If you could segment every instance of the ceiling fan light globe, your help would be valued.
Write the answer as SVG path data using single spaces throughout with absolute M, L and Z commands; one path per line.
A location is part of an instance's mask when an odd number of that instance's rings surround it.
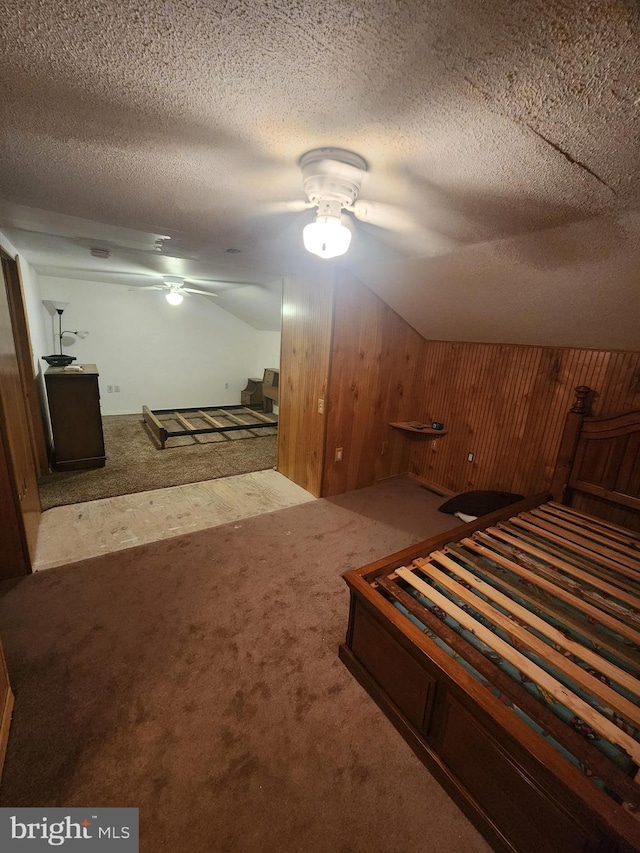
M 348 251 L 351 240 L 351 231 L 341 221 L 340 217 L 319 215 L 314 222 L 308 224 L 303 230 L 303 242 L 307 251 L 325 259 L 341 256 Z
M 181 304 L 184 298 L 183 295 L 174 291 L 171 291 L 166 294 L 166 299 L 169 304 L 173 306 L 177 306 Z

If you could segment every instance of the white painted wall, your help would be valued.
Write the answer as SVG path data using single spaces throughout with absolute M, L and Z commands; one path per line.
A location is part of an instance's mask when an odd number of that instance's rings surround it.
M 193 295 L 176 307 L 170 306 L 160 291 L 133 292 L 120 285 L 50 277 L 40 275 L 40 298 L 70 303 L 63 314 L 63 329 L 90 331 L 88 338 L 63 345 L 64 353 L 76 356 L 77 363 L 96 363 L 100 374 L 102 414 L 139 413 L 144 403 L 155 409 L 237 404 L 248 377 L 261 376 L 264 368 L 279 366 L 280 333 L 259 331 L 217 306 L 213 300 Z M 42 307 L 48 330 L 47 352 L 57 351 L 56 325 Z M 108 392 L 108 386 L 119 386 L 120 393 Z
M 281 336 L 280 332 L 266 331 L 256 331 L 256 338 L 255 353 L 253 361 L 255 365 L 255 369 L 251 376 L 255 378 L 261 378 L 265 368 L 278 368 L 280 363 L 280 346 Z

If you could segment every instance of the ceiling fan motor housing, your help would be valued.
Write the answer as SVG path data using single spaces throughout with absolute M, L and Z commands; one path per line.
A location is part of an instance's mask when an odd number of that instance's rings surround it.
M 314 204 L 325 202 L 339 203 L 340 207 L 350 207 L 357 198 L 368 167 L 366 161 L 360 156 L 352 152 L 337 148 L 320 148 L 309 151 L 300 158 L 300 167 L 302 171 L 304 191 L 309 201 Z

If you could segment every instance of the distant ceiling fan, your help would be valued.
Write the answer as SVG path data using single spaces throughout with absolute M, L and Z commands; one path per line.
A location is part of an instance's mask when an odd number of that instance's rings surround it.
M 176 306 L 181 304 L 185 296 L 195 294 L 213 297 L 219 297 L 220 293 L 215 292 L 192 287 L 191 284 L 205 283 L 231 285 L 234 286 L 225 289 L 232 290 L 238 287 L 246 286 L 252 284 L 251 282 L 245 282 L 199 279 L 186 279 L 182 277 L 174 276 L 162 276 L 162 283 L 137 287 L 129 288 L 131 291 L 148 290 L 165 291 L 165 297 L 169 304 Z
M 300 211 L 316 207 L 316 219 L 303 228 L 303 243 L 308 251 L 322 258 L 328 259 L 345 254 L 349 249 L 352 233 L 345 223 L 343 211 L 350 213 L 359 221 L 391 231 L 409 233 L 417 231 L 417 227 L 410 217 L 397 207 L 379 202 L 367 201 L 358 198 L 362 183 L 368 171 L 367 162 L 359 154 L 338 148 L 329 147 L 314 149 L 304 154 L 299 161 L 303 179 L 303 187 L 306 198 L 269 205 L 269 211 L 277 213 Z

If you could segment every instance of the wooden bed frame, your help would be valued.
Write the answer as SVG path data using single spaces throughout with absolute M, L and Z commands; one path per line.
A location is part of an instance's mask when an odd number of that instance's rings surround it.
M 263 407 L 242 406 L 242 405 L 182 408 L 178 409 L 152 410 L 147 406 L 143 405 L 142 413 L 144 421 L 160 445 L 160 449 L 165 449 L 166 442 L 169 438 L 181 436 L 191 436 L 216 433 L 227 433 L 240 430 L 251 431 L 278 426 L 277 415 L 269 415 L 257 410 Z M 162 416 L 178 421 L 184 427 L 179 430 L 169 430 L 159 421 Z M 209 427 L 196 427 L 184 415 L 207 422 Z M 206 409 L 221 416 L 232 423 L 227 424 L 207 413 Z
M 576 495 L 586 494 L 606 503 L 604 515 L 621 510 L 633 519 L 640 505 L 640 411 L 602 420 L 586 417 L 590 390 L 581 386 L 565 425 L 551 495 L 541 494 L 343 575 L 351 594 L 347 640 L 340 648 L 340 658 L 380 706 L 410 746 L 496 850 L 524 853 L 620 853 L 640 849 L 640 744 L 629 728 L 640 730 L 640 534 L 570 507 Z M 622 758 L 620 767 L 596 746 L 604 738 Z M 574 716 L 562 719 L 551 709 L 556 702 Z M 520 680 L 504 672 L 503 662 L 516 670 Z M 532 661 L 533 657 L 554 669 L 554 674 Z M 567 689 L 565 677 L 578 685 L 578 690 Z

